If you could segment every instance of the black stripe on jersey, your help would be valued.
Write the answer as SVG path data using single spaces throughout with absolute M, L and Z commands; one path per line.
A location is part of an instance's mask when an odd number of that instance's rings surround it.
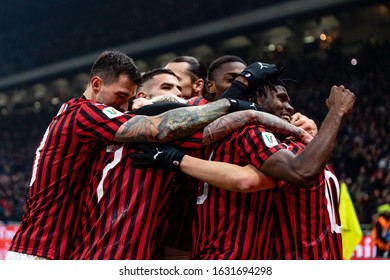
M 264 149 L 264 145 L 259 146 L 254 142 L 253 138 L 252 133 L 248 133 L 248 131 L 253 131 L 257 138 L 262 139 L 262 133 L 259 126 L 253 126 L 245 128 L 245 131 L 246 129 L 244 136 L 249 146 L 244 145 L 243 141 L 238 143 L 238 144 L 241 149 L 248 155 L 253 154 L 255 155 L 259 165 L 262 165 L 264 162 L 264 158 L 260 156 L 263 152 L 266 156 L 266 158 L 270 157 L 273 153 L 268 149 Z M 263 142 L 261 139 L 260 141 Z
M 210 203 L 206 203 L 206 208 L 205 210 L 203 206 L 201 206 L 201 215 L 196 214 L 198 223 L 196 223 L 196 233 L 200 232 L 200 228 L 202 228 L 202 225 L 205 225 L 205 229 L 203 230 L 201 235 L 196 236 L 196 240 L 193 244 L 201 244 L 195 248 L 196 259 L 200 259 L 200 257 L 203 253 L 201 248 L 205 248 L 207 244 L 208 240 L 208 232 L 209 234 L 211 229 L 211 225 L 210 223 L 206 223 L 205 219 L 206 215 L 204 214 L 206 210 L 207 212 L 205 213 L 213 213 L 211 212 L 216 210 L 212 208 Z M 207 195 L 208 196 L 209 196 L 211 191 L 210 186 L 209 187 Z M 213 233 L 213 237 L 215 235 L 214 231 Z M 197 208 L 199 207 L 198 205 Z M 199 220 L 200 217 L 200 222 Z
M 224 229 L 229 228 L 230 220 L 231 218 L 229 217 L 230 213 L 231 204 L 234 203 L 237 207 L 241 207 L 241 204 L 239 200 L 232 201 L 231 194 L 231 192 L 225 192 L 224 202 L 224 210 L 225 216 L 223 221 L 223 225 Z M 233 228 L 232 232 L 232 236 L 230 241 L 229 248 L 233 248 L 236 241 L 237 233 L 237 228 Z M 219 235 L 222 236 L 218 239 L 220 240 L 219 245 L 220 249 L 225 247 L 225 235 Z M 220 208 L 219 201 L 219 195 L 214 197 L 216 198 L 215 208 L 218 209 Z M 237 220 L 240 217 L 236 215 L 240 212 L 236 211 L 234 218 L 234 224 L 237 225 Z M 224 259 L 228 259 L 230 256 L 231 251 L 229 251 L 229 253 L 224 254 Z M 218 223 L 216 222 L 215 228 L 217 229 L 218 227 Z M 218 189 L 218 194 L 220 194 L 220 192 Z M 217 218 L 216 221 L 220 221 Z
M 303 240 L 301 228 L 302 224 L 303 226 L 303 221 L 301 221 L 301 217 L 300 215 L 296 215 L 296 223 L 295 227 L 296 227 L 295 231 L 297 234 L 297 240 Z M 301 257 L 303 254 L 302 242 L 298 242 L 296 250 L 292 256 L 290 256 L 294 259 L 300 259 L 300 255 Z M 301 213 L 301 204 L 299 199 L 296 199 L 294 209 L 295 207 L 295 213 Z M 298 189 L 300 188 L 293 187 L 294 189 L 294 197 L 299 197 L 300 190 Z
M 243 142 L 239 142 L 238 144 L 240 148 L 244 151 L 245 151 L 245 154 L 249 154 L 253 153 L 257 155 L 259 155 L 259 148 L 254 142 L 250 134 L 249 133 L 245 133 L 244 136 L 249 145 L 249 146 L 244 145 L 244 143 Z M 258 129 L 254 128 L 253 130 L 254 130 L 257 137 L 259 137 L 259 133 L 261 133 Z M 246 132 L 248 131 L 246 128 Z M 263 163 L 262 161 L 261 163 Z
M 313 223 L 313 220 L 318 221 L 318 219 L 316 219 L 316 215 L 312 215 L 316 213 L 311 213 L 311 203 L 315 203 L 313 204 L 317 206 L 315 207 L 320 207 L 318 203 L 319 201 L 318 193 L 319 192 L 315 191 L 316 194 L 315 201 L 312 201 L 312 197 L 310 189 L 306 191 L 304 191 L 305 203 L 305 209 L 306 224 L 305 222 L 306 230 L 306 241 L 309 245 L 311 242 L 311 233 L 312 235 L 311 228 L 312 228 L 311 223 Z M 308 252 L 307 252 L 309 260 L 310 259 L 314 259 L 315 252 L 312 251 L 316 249 L 317 249 L 318 246 L 311 246 L 313 247 L 308 247 Z M 304 255 L 300 254 L 300 259 L 302 259 Z M 318 242 L 316 239 L 316 243 Z M 300 190 L 299 187 L 298 190 Z M 299 237 L 298 240 L 300 240 Z
M 215 213 L 213 214 L 214 220 L 214 225 L 211 227 L 214 229 L 212 233 L 213 238 L 214 240 L 218 237 L 219 233 L 218 231 L 219 217 L 218 213 L 220 210 L 220 203 L 219 205 L 220 197 L 220 192 L 219 189 L 215 190 L 215 193 L 214 198 L 215 196 L 213 208 L 210 203 L 210 210 L 214 211 Z M 220 245 L 219 242 L 217 246 L 223 248 L 224 246 L 224 234 L 221 238 L 222 241 Z M 217 256 L 214 255 L 215 259 L 217 259 Z M 208 231 L 205 233 L 210 232 L 208 228 Z
M 82 131 L 90 133 L 99 139 L 106 139 L 104 136 L 95 129 L 96 120 L 93 118 L 91 116 L 88 112 L 82 109 L 80 111 L 80 115 L 82 115 L 85 120 L 89 122 L 90 125 L 85 124 L 77 118 L 76 122 L 76 126 L 80 128 Z M 115 131 L 108 126 L 109 125 L 103 124 L 101 122 L 100 127 L 105 131 L 107 131 L 111 134 L 115 134 Z M 80 139 L 84 137 L 79 135 Z M 99 111 L 100 113 L 100 110 L 96 110 Z
M 198 98 L 195 98 L 191 100 L 190 100 L 188 104 L 191 105 L 196 106 L 203 105 L 209 102 L 204 98 L 200 97 L 196 97 Z
M 198 106 L 199 102 L 200 104 L 201 98 L 202 97 L 197 97 L 199 98 L 196 98 L 192 104 L 192 105 L 197 106 Z

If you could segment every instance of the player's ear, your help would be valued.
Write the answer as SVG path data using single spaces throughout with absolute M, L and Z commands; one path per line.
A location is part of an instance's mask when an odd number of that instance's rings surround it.
M 215 82 L 213 81 L 207 80 L 205 87 L 206 91 L 210 94 L 214 94 L 216 91 L 215 86 Z
M 92 89 L 95 94 L 99 92 L 103 84 L 103 83 L 102 79 L 98 76 L 94 76 L 93 78 L 92 76 L 91 83 Z
M 193 86 L 194 92 L 197 92 L 199 96 L 201 94 L 204 86 L 204 80 L 200 78 L 196 80 Z
M 143 91 L 139 91 L 138 93 L 137 91 L 136 98 L 146 98 L 147 100 L 147 94 L 144 92 Z

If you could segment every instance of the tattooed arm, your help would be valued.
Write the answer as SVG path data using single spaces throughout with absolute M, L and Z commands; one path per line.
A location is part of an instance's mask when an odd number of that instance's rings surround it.
M 194 106 L 174 109 L 155 116 L 144 116 L 140 115 L 132 118 L 123 124 L 116 133 L 114 141 L 123 142 L 130 142 L 134 143 L 141 142 L 163 142 L 187 136 L 208 124 L 212 121 L 224 115 L 229 112 L 231 103 L 226 99 L 222 99 L 202 106 Z
M 202 145 L 207 145 L 220 139 L 243 127 L 250 125 L 263 125 L 273 132 L 273 133 L 287 136 L 291 136 L 306 144 L 310 142 L 312 138 L 309 134 L 300 128 L 294 126 L 284 120 L 271 114 L 263 112 L 251 110 L 245 110 L 231 113 L 219 118 L 206 126 L 203 132 L 203 136 Z

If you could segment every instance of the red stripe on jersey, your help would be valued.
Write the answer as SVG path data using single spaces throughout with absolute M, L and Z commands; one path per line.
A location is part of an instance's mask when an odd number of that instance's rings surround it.
M 203 105 L 208 103 L 208 100 L 204 98 L 200 97 L 194 97 L 190 99 L 189 99 L 187 103 L 189 105 L 198 106 Z
M 300 188 L 284 183 L 284 189 L 274 192 L 274 209 L 275 213 L 274 230 L 274 234 L 275 250 L 273 258 L 278 259 L 342 259 L 342 252 L 340 224 L 340 219 L 338 210 L 339 196 L 339 188 L 337 180 L 331 167 L 328 165 L 315 186 L 308 188 Z M 293 153 L 298 154 L 303 150 L 304 146 L 299 143 L 291 141 L 285 141 L 289 148 Z
M 21 225 L 14 237 L 10 250 L 13 251 L 51 259 L 63 259 L 67 257 L 68 249 L 73 243 L 79 224 L 80 199 L 82 195 L 85 177 L 84 173 L 95 154 L 95 150 L 112 140 L 118 127 L 131 117 L 127 116 L 118 116 L 110 119 L 103 111 L 107 107 L 82 98 L 77 98 L 69 101 L 62 106 L 57 116 L 53 118 L 37 150 L 35 159 L 26 210 L 23 216 Z
M 272 191 L 265 191 L 250 193 L 231 192 L 205 184 L 204 188 L 198 198 L 197 213 L 193 228 L 194 232 L 192 255 L 193 259 L 267 259 L 271 258 L 272 240 L 272 213 L 271 209 L 272 199 Z M 211 156 L 211 160 L 227 162 L 237 164 L 242 166 L 251 164 L 258 168 L 273 154 L 285 146 L 278 144 L 268 147 L 262 135 L 265 130 L 262 126 L 249 126 L 232 134 L 217 144 Z

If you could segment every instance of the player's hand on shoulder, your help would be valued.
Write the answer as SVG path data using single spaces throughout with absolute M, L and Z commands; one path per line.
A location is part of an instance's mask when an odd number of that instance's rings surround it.
M 131 109 L 132 110 L 136 110 L 146 105 L 154 104 L 151 101 L 145 98 L 136 98 L 133 102 Z

